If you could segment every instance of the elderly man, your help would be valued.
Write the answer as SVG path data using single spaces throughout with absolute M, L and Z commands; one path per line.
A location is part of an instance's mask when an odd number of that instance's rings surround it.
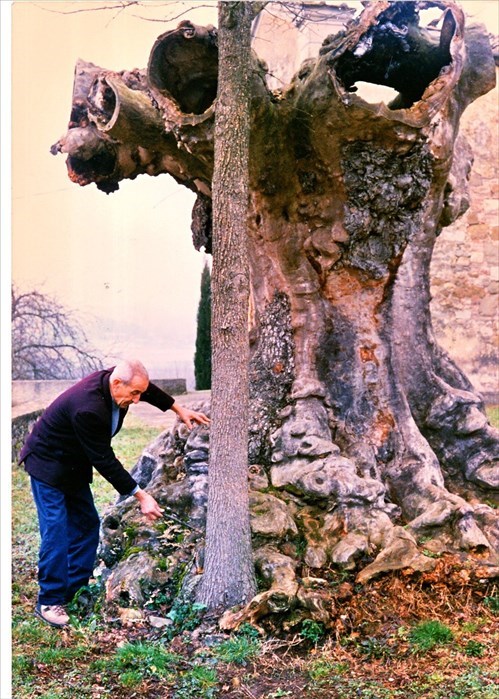
M 39 594 L 34 614 L 53 627 L 65 627 L 69 621 L 65 606 L 80 588 L 87 585 L 93 570 L 99 538 L 99 520 L 90 488 L 93 467 L 114 486 L 121 495 L 133 495 L 138 500 L 142 513 L 152 521 L 162 516 L 162 510 L 151 495 L 142 490 L 116 457 L 111 446 L 111 438 L 120 430 L 129 406 L 142 399 L 163 411 L 170 409 L 191 429 L 193 423 L 208 424 L 210 420 L 204 415 L 177 405 L 173 398 L 149 381 L 147 370 L 138 360 L 124 360 L 111 369 L 94 372 L 61 394 L 43 413 L 33 428 L 21 452 L 20 460 L 31 477 L 32 490 L 38 513 L 41 541 L 38 570 Z

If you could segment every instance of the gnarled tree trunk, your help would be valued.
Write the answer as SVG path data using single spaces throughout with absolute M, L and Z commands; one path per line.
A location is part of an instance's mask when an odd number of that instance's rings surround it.
M 494 61 L 483 28 L 465 27 L 463 11 L 451 0 L 417 3 L 375 1 L 339 35 L 327 38 L 316 61 L 306 63 L 285 91 L 272 94 L 266 89 L 261 66 L 255 57 L 252 89 L 250 167 L 250 211 L 247 228 L 251 272 L 250 463 L 260 467 L 251 498 L 256 562 L 270 586 L 240 614 L 226 619 L 228 625 L 297 603 L 323 621 L 329 617 L 323 597 L 299 584 L 296 569 L 303 564 L 316 570 L 330 564 L 361 568 L 357 579 L 364 582 L 381 571 L 408 566 L 421 571 L 434 564 L 417 546 L 421 536 L 429 550 L 483 550 L 497 563 L 499 528 L 497 514 L 489 503 L 498 497 L 497 438 L 487 421 L 481 399 L 433 338 L 429 306 L 429 265 L 436 235 L 466 209 L 466 177 L 471 163 L 468 150 L 458 137 L 459 117 L 468 104 L 495 85 Z M 112 74 L 87 65 L 74 84 L 77 108 L 66 137 L 53 148 L 67 152 L 70 176 L 81 184 L 93 183 L 108 192 L 124 177 L 167 172 L 199 194 L 192 219 L 195 244 L 210 249 L 212 138 L 217 59 L 216 32 L 185 22 L 159 38 L 151 54 L 148 75 Z M 158 107 L 156 112 L 143 107 L 144 131 L 130 128 L 124 141 L 108 127 L 127 95 L 119 80 Z M 356 80 L 390 85 L 400 93 L 391 105 L 369 104 L 355 94 Z M 433 6 L 444 10 L 440 31 L 420 28 L 418 10 Z M 160 113 L 165 131 L 151 140 Z M 264 527 L 265 511 L 281 524 Z M 90 72 L 98 78 L 90 87 Z

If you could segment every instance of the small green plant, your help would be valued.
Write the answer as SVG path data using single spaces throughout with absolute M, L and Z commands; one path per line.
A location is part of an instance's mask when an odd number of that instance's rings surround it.
M 131 675 L 145 677 L 149 676 L 160 677 L 164 677 L 175 671 L 175 666 L 179 663 L 180 657 L 165 650 L 165 648 L 157 643 L 145 642 L 133 642 L 126 644 L 117 650 L 112 663 L 113 669 L 121 674 L 128 674 L 128 680 L 131 680 Z
M 286 697 L 290 697 L 292 696 L 292 692 L 290 690 L 286 690 L 279 688 L 278 689 L 266 695 L 266 699 L 280 699 Z
M 168 569 L 168 561 L 166 557 L 161 557 L 157 562 L 157 567 L 159 571 L 166 572 Z
M 103 599 L 103 586 L 98 583 L 94 583 L 80 588 L 76 593 L 68 607 L 68 612 L 70 615 L 83 616 L 89 616 L 93 614 L 97 614 L 101 611 Z
M 178 685 L 173 696 L 176 699 L 211 699 L 215 696 L 217 681 L 218 681 L 216 670 L 199 665 L 182 674 Z
M 142 682 L 143 676 L 141 672 L 137 670 L 133 670 L 122 673 L 119 678 L 121 684 L 126 688 L 132 688 L 136 687 Z
M 479 628 L 483 625 L 483 621 L 479 619 L 480 620 L 474 621 L 464 622 L 462 626 L 463 633 L 464 632 L 469 634 L 473 634 L 477 632 Z
M 240 665 L 245 665 L 247 661 L 256 656 L 260 649 L 260 640 L 244 635 L 239 636 L 235 635 L 220 644 L 215 650 L 215 654 L 218 659 L 227 663 L 234 663 Z
M 34 669 L 34 663 L 32 658 L 26 655 L 22 654 L 13 654 L 12 659 L 12 672 L 14 676 L 23 677 L 32 673 Z
M 484 604 L 495 614 L 499 614 L 499 595 L 496 594 L 492 596 L 486 596 L 484 599 Z
M 325 630 L 323 624 L 314 620 L 310 619 L 304 619 L 301 625 L 300 636 L 306 640 L 316 644 L 323 638 L 325 634 Z
M 259 630 L 247 622 L 244 622 L 239 628 L 236 635 L 245 636 L 252 638 L 259 638 L 260 636 Z
M 425 652 L 436 646 L 450 642 L 453 638 L 453 632 L 445 625 L 437 620 L 430 620 L 421 622 L 415 626 L 409 631 L 408 638 L 415 651 Z
M 453 689 L 452 693 L 448 695 L 450 699 L 497 699 L 498 695 L 497 686 L 497 674 L 491 674 L 477 667 L 474 667 L 456 678 L 453 685 Z
M 16 626 L 14 626 L 13 635 L 13 639 L 19 643 L 36 644 L 40 644 L 48 640 L 57 638 L 57 631 L 44 624 L 41 624 L 37 619 L 33 618 L 31 619 L 26 619 Z
M 197 603 L 184 602 L 176 598 L 171 609 L 166 616 L 173 621 L 173 625 L 168 631 L 168 635 L 172 637 L 186 631 L 191 631 L 198 627 L 207 606 Z
M 143 550 L 142 547 L 133 545 L 134 546 L 127 547 L 124 552 L 122 556 L 123 560 L 131 557 L 139 553 Z
M 313 662 L 308 669 L 308 674 L 313 681 L 317 683 L 322 684 L 337 672 L 338 663 L 334 663 L 328 660 L 320 659 Z
M 299 559 L 303 559 L 305 555 L 308 546 L 308 542 L 304 534 L 300 532 L 298 537 L 295 542 L 296 550 L 296 557 Z
M 444 683 L 445 681 L 445 676 L 440 672 L 434 672 L 430 674 L 429 674 L 427 678 L 427 682 L 428 686 L 438 686 Z
M 369 659 L 379 659 L 389 657 L 393 652 L 392 648 L 384 641 L 373 637 L 368 637 L 360 641 L 358 645 L 359 650 Z
M 468 656 L 473 657 L 482 657 L 485 651 L 485 645 L 477 641 L 473 640 L 469 640 L 465 647 L 465 652 Z
M 336 682 L 340 676 L 345 675 L 349 669 L 348 663 L 340 663 L 322 658 L 313 661 L 307 669 L 308 674 L 315 684 L 320 686 L 334 681 Z
M 123 532 L 123 535 L 130 540 L 133 540 L 138 534 L 140 530 L 138 524 L 134 522 L 130 522 L 125 528 Z
M 92 613 L 88 616 L 80 619 L 71 614 L 70 615 L 70 623 L 74 635 L 86 642 L 87 645 L 91 645 L 92 641 L 92 634 L 96 632 L 99 628 L 103 626 L 101 617 L 94 613 Z
M 424 548 L 422 552 L 424 556 L 435 559 L 437 559 L 441 557 L 441 553 L 435 552 L 432 551 L 426 548 Z
M 144 607 L 149 610 L 155 610 L 167 608 L 172 604 L 172 598 L 173 594 L 170 583 L 160 584 L 154 583 L 150 581 L 145 581 L 141 580 L 141 591 L 146 601 L 144 603 Z

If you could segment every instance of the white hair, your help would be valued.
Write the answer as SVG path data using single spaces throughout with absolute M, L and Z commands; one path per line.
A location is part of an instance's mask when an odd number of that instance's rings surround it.
M 111 380 L 116 379 L 121 380 L 124 384 L 128 384 L 135 378 L 141 378 L 149 382 L 149 376 L 147 371 L 142 362 L 136 359 L 127 359 L 125 360 L 120 360 L 115 367 L 111 375 Z

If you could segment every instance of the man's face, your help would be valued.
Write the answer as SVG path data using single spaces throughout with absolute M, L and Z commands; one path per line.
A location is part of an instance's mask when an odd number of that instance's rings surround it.
M 125 383 L 121 380 L 117 378 L 113 379 L 110 383 L 110 389 L 113 400 L 120 408 L 125 408 L 133 403 L 137 403 L 140 399 L 141 394 L 147 389 L 149 382 L 141 377 L 134 377 L 129 383 Z

